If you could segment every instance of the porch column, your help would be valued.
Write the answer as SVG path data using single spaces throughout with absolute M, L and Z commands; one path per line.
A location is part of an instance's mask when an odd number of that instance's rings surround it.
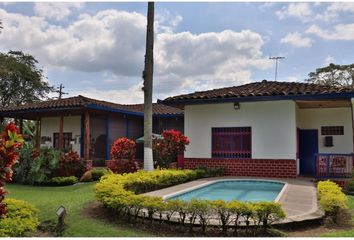
M 85 135 L 84 146 L 84 158 L 85 160 L 89 160 L 89 156 L 90 142 L 90 116 L 89 111 L 86 111 L 85 114 L 85 127 L 84 131 L 85 131 L 84 137 Z
M 105 121 L 106 121 L 105 125 L 106 129 L 105 128 L 106 134 L 106 160 L 110 160 L 110 141 L 109 130 L 109 126 L 110 122 L 109 115 L 106 115 L 106 117 Z
M 40 124 L 41 118 L 39 118 L 38 120 L 37 118 L 36 125 L 36 139 L 35 143 L 36 143 L 35 145 L 36 149 L 40 150 L 38 149 L 40 149 L 41 133 L 41 122 Z
M 62 151 L 63 149 L 63 130 L 64 120 L 64 116 L 62 115 L 60 115 L 59 131 L 59 150 Z

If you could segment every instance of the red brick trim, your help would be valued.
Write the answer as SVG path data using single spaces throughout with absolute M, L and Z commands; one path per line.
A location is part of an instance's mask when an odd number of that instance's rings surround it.
M 204 166 L 210 168 L 221 167 L 225 169 L 225 175 L 234 176 L 245 176 L 268 177 L 291 178 L 296 178 L 296 161 L 292 159 L 229 159 L 195 158 L 185 158 L 184 164 L 184 168 L 190 169 L 194 169 L 198 166 Z

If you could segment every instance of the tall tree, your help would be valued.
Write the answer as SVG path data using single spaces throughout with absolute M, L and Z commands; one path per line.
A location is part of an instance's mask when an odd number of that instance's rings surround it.
M 153 83 L 153 62 L 154 28 L 154 2 L 148 2 L 147 19 L 147 29 L 146 42 L 145 65 L 143 73 L 144 83 L 143 91 L 144 89 L 144 169 L 151 172 L 154 168 L 153 163 L 152 138 L 152 105 Z
M 46 98 L 48 93 L 54 90 L 45 80 L 42 69 L 37 66 L 38 62 L 34 57 L 28 54 L 25 54 L 21 51 L 10 51 L 7 53 L 0 53 L 0 107 L 5 107 L 13 104 L 17 105 L 37 101 Z
M 332 63 L 327 66 L 322 68 L 317 68 L 315 72 L 311 72 L 307 75 L 310 77 L 306 80 L 307 82 L 319 84 L 324 85 L 340 87 L 349 87 L 354 88 L 354 64 L 344 65 L 337 65 Z

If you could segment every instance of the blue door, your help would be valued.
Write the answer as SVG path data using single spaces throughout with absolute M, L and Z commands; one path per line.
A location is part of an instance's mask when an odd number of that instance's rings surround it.
M 318 152 L 318 131 L 316 130 L 300 130 L 299 135 L 299 148 L 300 170 L 300 174 L 303 175 L 309 175 L 313 176 L 315 172 L 315 156 Z

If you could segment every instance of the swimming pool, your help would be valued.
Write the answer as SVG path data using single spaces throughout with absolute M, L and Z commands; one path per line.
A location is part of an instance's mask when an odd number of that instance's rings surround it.
M 286 183 L 276 181 L 256 180 L 238 180 L 220 180 L 204 185 L 191 189 L 187 190 L 164 197 L 167 199 L 179 199 L 187 201 L 194 198 L 198 199 L 215 200 L 220 199 L 225 201 L 229 201 L 234 200 L 255 202 L 260 201 L 276 201 L 280 198 L 280 194 Z

